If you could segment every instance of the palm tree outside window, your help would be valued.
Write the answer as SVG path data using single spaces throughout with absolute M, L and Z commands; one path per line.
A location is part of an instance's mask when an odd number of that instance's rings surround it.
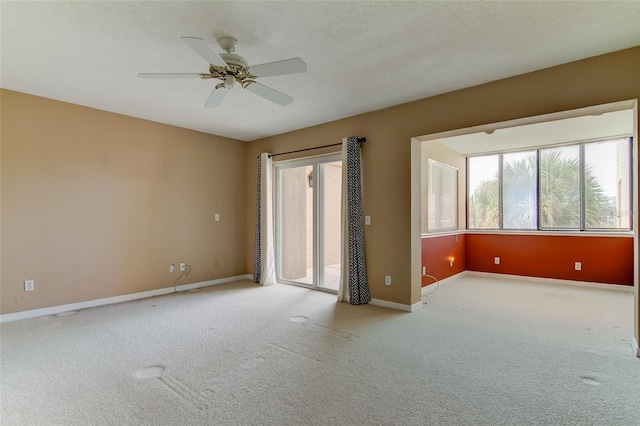
M 631 230 L 631 187 L 630 138 L 619 139 L 468 158 L 468 229 L 558 230 Z

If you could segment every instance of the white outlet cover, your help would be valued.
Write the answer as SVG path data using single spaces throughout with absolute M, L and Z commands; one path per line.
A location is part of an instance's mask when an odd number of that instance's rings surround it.
M 183 272 L 186 270 L 186 264 L 184 263 L 180 263 L 180 271 Z
M 385 276 L 385 285 L 390 286 L 391 284 L 391 276 Z
M 215 215 L 215 221 L 220 221 L 220 215 L 221 214 L 217 213 Z
M 371 216 L 365 216 L 365 225 L 371 225 Z
M 34 291 L 35 287 L 34 280 L 26 280 L 25 279 L 24 284 L 25 291 Z
M 494 257 L 494 263 L 497 265 L 501 264 L 500 263 L 500 257 Z

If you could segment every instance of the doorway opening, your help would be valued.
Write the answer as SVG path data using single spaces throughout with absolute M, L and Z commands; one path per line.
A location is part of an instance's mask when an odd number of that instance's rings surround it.
M 624 283 L 634 292 L 634 350 L 640 357 L 638 321 L 638 200 L 637 193 L 638 183 L 637 100 L 630 100 L 478 126 L 412 138 L 412 301 L 420 298 L 422 286 L 432 284 L 424 279 L 424 269 L 428 274 L 435 269 L 443 274 L 440 280 L 468 270 L 537 277 L 535 273 L 525 273 L 526 262 L 516 266 L 522 269 L 515 272 L 503 272 L 508 268 L 514 268 L 514 262 L 504 262 L 501 254 L 488 253 L 480 243 L 499 240 L 499 244 L 491 249 L 505 248 L 505 241 L 543 240 L 552 238 L 556 241 L 582 238 L 585 243 L 587 238 L 597 237 L 598 242 L 616 238 L 626 246 L 625 257 L 631 265 L 631 279 Z M 500 226 L 487 230 L 467 230 L 468 202 L 467 158 L 476 155 L 488 155 L 518 152 L 535 147 L 547 150 L 556 149 L 576 143 L 583 144 L 632 136 L 631 151 L 631 163 L 632 175 L 630 182 L 632 195 L 630 200 L 631 222 L 630 230 L 618 232 L 598 232 L 546 229 L 504 230 L 505 226 Z M 429 231 L 427 214 L 430 209 L 425 180 L 428 170 L 427 166 L 429 157 L 462 170 L 458 180 L 458 194 L 459 216 L 457 229 L 446 233 L 433 233 Z M 582 281 L 594 280 L 576 278 L 587 274 L 581 259 L 568 259 L 562 267 L 568 270 L 563 276 L 549 276 L 548 278 Z M 464 249 L 462 257 L 456 255 L 454 265 L 451 253 L 438 252 L 451 241 L 446 251 L 452 251 L 455 243 L 459 245 L 463 239 L 470 250 Z M 623 131 L 607 129 L 608 118 L 621 118 Z M 527 244 L 520 244 L 517 250 L 506 250 L 504 256 L 514 256 Z M 479 247 L 486 258 L 473 257 L 474 249 Z M 425 245 L 429 247 L 427 260 L 421 255 Z M 618 187 L 620 193 L 626 193 L 628 189 Z M 605 158 L 600 158 L 596 165 L 601 166 Z M 569 250 L 564 255 L 575 253 Z M 598 282 L 616 282 L 603 280 Z
M 342 187 L 342 159 L 340 153 L 296 160 L 285 161 L 274 164 L 275 177 L 276 263 L 276 275 L 278 282 L 293 284 L 338 293 L 341 270 L 341 209 Z

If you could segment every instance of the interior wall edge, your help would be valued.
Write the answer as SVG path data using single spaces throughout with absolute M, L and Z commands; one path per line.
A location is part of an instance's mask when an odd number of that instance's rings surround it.
M 378 299 L 372 298 L 369 304 L 375 306 L 396 310 L 406 312 L 414 312 L 422 307 L 423 303 L 421 301 L 410 305 Z

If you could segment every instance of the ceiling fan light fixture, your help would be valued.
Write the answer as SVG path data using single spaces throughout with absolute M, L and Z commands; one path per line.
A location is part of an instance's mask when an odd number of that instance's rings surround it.
M 224 77 L 224 81 L 223 82 L 224 88 L 229 89 L 233 88 L 236 82 L 236 78 L 232 75 L 229 74 Z

